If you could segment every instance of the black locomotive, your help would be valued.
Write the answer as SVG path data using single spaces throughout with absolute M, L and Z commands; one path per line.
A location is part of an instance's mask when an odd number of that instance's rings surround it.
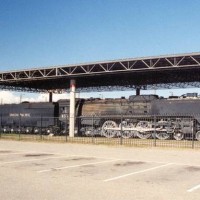
M 160 98 L 156 95 L 133 95 L 128 98 L 130 99 L 123 98 L 111 99 L 100 99 L 96 98 L 84 99 L 76 99 L 76 114 L 77 118 L 76 123 L 76 131 L 78 135 L 84 135 L 91 136 L 98 135 L 108 137 L 112 137 L 121 136 L 125 138 L 136 137 L 143 139 L 155 137 L 159 139 L 168 139 L 173 137 L 177 140 L 180 140 L 184 138 L 195 138 L 200 141 L 200 100 L 195 92 L 180 97 L 172 96 L 168 98 Z M 69 100 L 59 100 L 58 102 L 50 103 L 46 102 L 34 103 L 25 102 L 18 104 L 10 104 L 0 105 L 0 127 L 2 132 L 13 132 L 41 134 L 68 134 L 69 108 Z

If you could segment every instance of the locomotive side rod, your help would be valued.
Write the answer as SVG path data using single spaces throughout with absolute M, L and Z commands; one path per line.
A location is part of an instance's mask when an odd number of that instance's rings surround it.
M 141 128 L 133 127 L 134 128 L 124 127 L 122 125 L 122 130 L 121 128 L 121 127 L 104 127 L 104 130 L 111 130 L 118 131 L 123 130 L 121 131 L 135 131 L 144 132 L 155 131 L 153 130 L 161 132 L 165 132 L 167 131 L 166 129 L 156 128 L 143 128 L 139 127 Z

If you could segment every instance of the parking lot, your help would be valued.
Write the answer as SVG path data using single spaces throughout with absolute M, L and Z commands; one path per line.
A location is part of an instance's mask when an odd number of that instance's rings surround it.
M 179 149 L 139 148 L 117 147 L 74 144 L 65 144 L 32 142 L 10 141 L 6 141 L 0 140 L 0 193 L 1 199 L 57 199 L 84 200 L 93 199 L 97 200 L 104 199 L 114 200 L 129 199 L 164 199 L 181 199 L 199 199 L 200 193 L 200 151 L 189 149 Z

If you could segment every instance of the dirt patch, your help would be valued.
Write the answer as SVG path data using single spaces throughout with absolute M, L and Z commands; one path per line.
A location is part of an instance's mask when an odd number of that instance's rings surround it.
M 61 171 L 61 169 L 51 168 L 51 171 Z
M 34 166 L 44 166 L 46 164 L 37 163 L 33 163 Z
M 46 156 L 50 156 L 54 154 L 27 154 L 23 156 L 26 157 L 35 157 Z
M 200 167 L 190 166 L 191 167 L 186 167 L 185 169 L 191 172 L 195 172 L 200 171 Z
M 91 166 L 89 163 L 88 165 L 84 165 L 80 167 L 87 168 L 94 168 L 95 166 L 91 164 Z
M 75 158 L 67 159 L 64 161 L 75 161 L 88 160 L 94 160 L 96 158 L 90 157 L 79 157 Z
M 5 150 L 0 150 L 0 153 L 11 153 L 13 151 Z
M 146 162 L 141 162 L 137 161 L 139 162 L 135 162 L 127 161 L 129 162 L 117 163 L 113 165 L 116 166 L 126 166 L 139 165 L 143 164 Z

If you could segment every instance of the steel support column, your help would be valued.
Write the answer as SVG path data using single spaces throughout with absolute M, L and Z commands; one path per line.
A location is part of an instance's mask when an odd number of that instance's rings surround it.
M 141 88 L 140 87 L 136 87 L 136 95 L 140 95 L 140 90 Z
M 70 137 L 74 137 L 75 127 L 75 97 L 76 81 L 73 79 L 71 79 L 70 82 L 70 109 L 69 124 L 69 135 Z
M 49 92 L 49 102 L 52 102 L 53 100 L 53 93 L 51 92 Z

